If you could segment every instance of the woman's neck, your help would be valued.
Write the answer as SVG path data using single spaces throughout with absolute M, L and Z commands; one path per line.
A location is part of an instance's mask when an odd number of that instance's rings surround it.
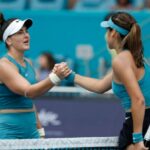
M 24 65 L 24 53 L 23 52 L 13 51 L 9 51 L 8 54 L 9 55 L 14 58 L 17 62 L 23 65 Z
M 116 53 L 118 54 L 123 51 L 119 48 L 116 48 Z

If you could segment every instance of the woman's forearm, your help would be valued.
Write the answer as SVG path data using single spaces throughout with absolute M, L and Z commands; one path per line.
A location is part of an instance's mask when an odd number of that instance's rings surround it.
M 112 77 L 112 73 L 110 73 L 107 75 L 102 79 L 96 79 L 88 77 L 86 77 L 76 74 L 75 77 L 74 82 L 80 86 L 90 91 L 98 93 L 103 93 L 107 91 L 111 88 Z
M 90 91 L 95 92 L 99 92 L 98 85 L 99 80 L 97 79 L 86 77 L 76 74 L 74 82 L 76 83 L 74 84 L 77 84 L 82 87 Z
M 43 94 L 44 93 L 45 93 L 54 86 L 54 85 L 49 78 L 47 78 L 33 85 L 31 85 L 27 88 L 29 89 L 26 89 L 25 94 L 26 97 L 34 98 Z
M 132 108 L 131 108 L 133 120 L 133 132 L 136 133 L 142 132 L 143 123 L 145 111 L 145 107 L 144 100 L 142 99 L 138 99 L 136 100 L 132 100 L 135 102 L 132 102 Z

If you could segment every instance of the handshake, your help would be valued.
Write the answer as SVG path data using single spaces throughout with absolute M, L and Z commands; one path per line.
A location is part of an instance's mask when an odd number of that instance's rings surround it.
M 59 84 L 61 81 L 61 80 L 65 79 L 68 80 L 68 81 L 73 83 L 74 81 L 75 76 L 75 72 L 74 72 L 68 67 L 67 63 L 63 62 L 62 63 L 56 64 L 55 65 L 52 71 L 49 75 L 49 77 L 52 83 L 55 85 Z

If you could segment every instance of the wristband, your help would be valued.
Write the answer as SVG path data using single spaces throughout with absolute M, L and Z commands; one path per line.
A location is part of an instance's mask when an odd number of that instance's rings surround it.
M 56 74 L 52 72 L 52 73 L 49 74 L 49 78 L 54 85 L 55 85 L 59 84 L 61 80 Z
M 72 83 L 74 83 L 75 76 L 75 72 L 72 71 L 65 79 Z
M 143 136 L 141 132 L 139 133 L 134 133 L 132 134 L 133 142 L 134 143 L 138 143 L 142 141 L 143 141 Z
M 45 136 L 45 132 L 44 128 L 40 128 L 39 130 L 38 128 L 38 132 L 40 136 L 41 137 Z

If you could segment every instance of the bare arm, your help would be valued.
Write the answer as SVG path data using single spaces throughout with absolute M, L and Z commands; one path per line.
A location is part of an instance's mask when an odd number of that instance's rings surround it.
M 78 74 L 75 75 L 75 79 L 74 82 L 84 88 L 90 91 L 98 93 L 103 93 L 109 90 L 110 89 L 111 89 L 112 76 L 112 72 L 111 72 L 102 79 L 96 79 L 88 77 L 82 76 Z
M 20 94 L 18 95 L 23 95 L 27 94 L 27 96 L 33 98 L 37 96 L 41 95 L 46 92 L 54 86 L 54 85 L 49 78 L 49 77 L 35 84 L 31 85 L 24 77 L 19 74 L 17 69 L 15 69 L 15 67 L 4 61 L 1 61 L 0 64 L 0 81 L 6 85 L 9 89 L 15 93 Z M 62 74 L 62 70 L 61 69 L 57 71 L 57 75 L 62 76 L 60 77 L 65 77 L 65 74 Z M 69 71 L 67 72 L 66 70 L 66 76 L 69 72 Z
M 44 129 L 43 127 L 42 129 L 42 125 L 39 118 L 37 110 L 35 104 L 34 106 L 35 112 L 36 114 L 37 126 L 38 131 L 41 129 L 45 130 Z M 43 134 L 39 136 L 42 138 L 45 138 L 45 135 Z M 42 131 L 42 133 L 43 133 L 43 132 Z M 39 134 L 40 134 L 40 133 L 39 132 Z
M 34 109 L 36 114 L 37 124 L 37 129 L 43 128 L 42 127 L 42 126 L 38 116 L 38 113 L 35 105 L 34 104 Z
M 37 124 L 37 129 L 43 128 L 42 127 L 41 122 L 40 122 L 37 111 L 36 112 Z
M 133 132 L 139 133 L 137 132 L 142 132 L 143 121 L 144 117 L 145 109 L 144 98 L 139 86 L 134 72 L 130 64 L 129 65 L 129 60 L 124 59 L 120 58 L 115 58 L 117 59 L 114 59 L 113 63 L 112 67 L 113 65 L 114 76 L 121 81 L 126 88 L 127 91 L 131 99 L 131 104 L 132 102 L 131 109 L 133 120 Z
M 82 76 L 81 75 L 72 73 L 74 77 L 72 79 L 71 77 L 71 82 L 73 82 L 86 89 L 93 92 L 99 93 L 103 93 L 109 90 L 110 88 L 111 90 L 112 76 L 112 72 L 111 72 L 102 79 L 96 79 L 88 77 Z M 56 64 L 54 67 L 53 71 L 56 73 L 60 66 L 60 64 Z M 72 72 L 71 70 L 70 72 Z

